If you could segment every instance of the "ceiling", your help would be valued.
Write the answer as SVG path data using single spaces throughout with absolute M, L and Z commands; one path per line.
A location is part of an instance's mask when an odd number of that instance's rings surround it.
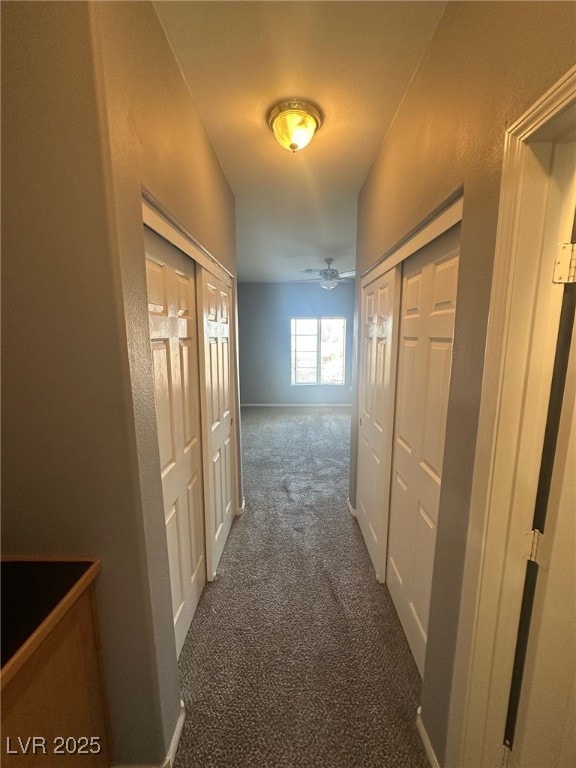
M 445 2 L 387 2 L 277 1 L 241 2 L 214 0 L 208 2 L 157 0 L 155 8 L 236 199 L 238 280 L 246 282 L 274 282 L 306 278 L 303 269 L 324 267 L 324 258 L 333 257 L 333 266 L 342 271 L 355 267 L 356 214 L 358 194 L 444 9 Z M 293 154 L 278 145 L 266 122 L 267 112 L 274 102 L 294 97 L 311 100 L 322 109 L 324 123 L 309 147 Z

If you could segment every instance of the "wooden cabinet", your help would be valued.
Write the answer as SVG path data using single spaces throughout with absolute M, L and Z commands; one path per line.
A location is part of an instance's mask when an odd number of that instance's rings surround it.
M 90 768 L 110 765 L 110 752 L 101 659 L 94 598 L 94 580 L 100 568 L 100 562 L 94 559 L 62 560 L 31 560 L 7 558 L 2 561 L 2 668 L 0 674 L 2 705 L 2 726 L 1 757 L 4 768 L 59 768 Z

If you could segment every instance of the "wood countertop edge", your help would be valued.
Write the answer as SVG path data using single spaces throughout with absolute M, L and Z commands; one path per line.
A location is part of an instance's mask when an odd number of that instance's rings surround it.
M 46 618 L 36 629 L 9 660 L 0 671 L 0 690 L 4 689 L 66 613 L 92 583 L 101 569 L 101 558 L 67 556 L 63 557 L 3 556 L 0 561 L 12 562 L 16 561 L 49 562 L 90 562 L 91 566 L 75 583 L 52 610 Z

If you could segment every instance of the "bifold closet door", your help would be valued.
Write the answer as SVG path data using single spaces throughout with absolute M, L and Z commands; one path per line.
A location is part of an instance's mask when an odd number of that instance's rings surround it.
M 460 228 L 458 224 L 404 261 L 403 268 L 399 334 L 394 436 L 392 466 L 388 552 L 387 583 L 419 670 L 423 675 L 440 493 L 456 302 Z
M 194 261 L 145 227 L 145 239 L 149 321 L 154 372 L 156 416 L 160 458 L 175 635 L 179 655 L 206 580 L 202 459 L 195 265 Z
M 200 316 L 203 330 L 201 342 L 202 368 L 201 372 L 206 451 L 205 472 L 206 506 L 206 544 L 208 580 L 213 580 L 233 519 L 234 458 L 233 454 L 230 331 L 231 299 L 231 287 L 202 268 L 199 294 Z
M 393 419 L 395 350 L 394 334 L 398 311 L 400 287 L 399 269 L 395 268 L 362 284 L 362 297 L 360 339 L 359 421 L 358 428 L 358 483 L 356 516 L 379 581 L 383 582 L 385 577 L 388 530 L 388 502 L 389 498 Z

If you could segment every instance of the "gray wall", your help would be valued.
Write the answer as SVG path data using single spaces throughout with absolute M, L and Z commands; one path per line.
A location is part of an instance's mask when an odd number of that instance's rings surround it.
M 574 33 L 576 6 L 571 3 L 489 3 L 450 2 L 359 197 L 357 273 L 363 273 L 461 186 L 465 190 L 458 289 L 458 301 L 442 487 L 422 702 L 423 722 L 442 766 L 444 758 L 470 497 L 497 219 L 505 128 L 513 122 L 574 64 Z M 351 500 L 355 493 L 355 479 L 352 475 Z
M 2 2 L 3 367 L 3 549 L 7 554 L 100 554 L 105 561 L 97 590 L 117 762 L 153 764 L 163 757 L 177 717 L 179 687 L 170 612 L 170 598 L 147 330 L 140 189 L 144 184 L 225 266 L 235 273 L 234 200 L 150 3 Z M 574 5 L 570 3 L 450 3 L 359 199 L 358 265 L 366 269 L 460 185 L 465 188 L 459 302 L 441 510 L 423 702 L 423 718 L 439 757 L 443 756 L 451 680 L 497 214 L 504 129 L 573 64 Z
M 321 289 L 318 284 L 240 283 L 238 289 L 240 395 L 242 404 L 351 404 L 352 347 L 355 289 L 354 282 L 341 282 L 335 289 L 328 291 Z M 328 385 L 294 386 L 290 384 L 291 358 L 290 318 L 299 316 L 343 316 L 347 319 L 346 368 L 346 380 L 344 385 Z
M 8 554 L 101 556 L 103 563 L 97 593 L 116 764 L 159 764 L 165 757 L 179 713 L 179 682 L 173 629 L 148 330 L 141 205 L 141 184 L 151 191 L 215 257 L 235 272 L 234 199 L 150 3 L 3 2 L 2 10 L 2 149 L 3 473 L 2 548 Z

